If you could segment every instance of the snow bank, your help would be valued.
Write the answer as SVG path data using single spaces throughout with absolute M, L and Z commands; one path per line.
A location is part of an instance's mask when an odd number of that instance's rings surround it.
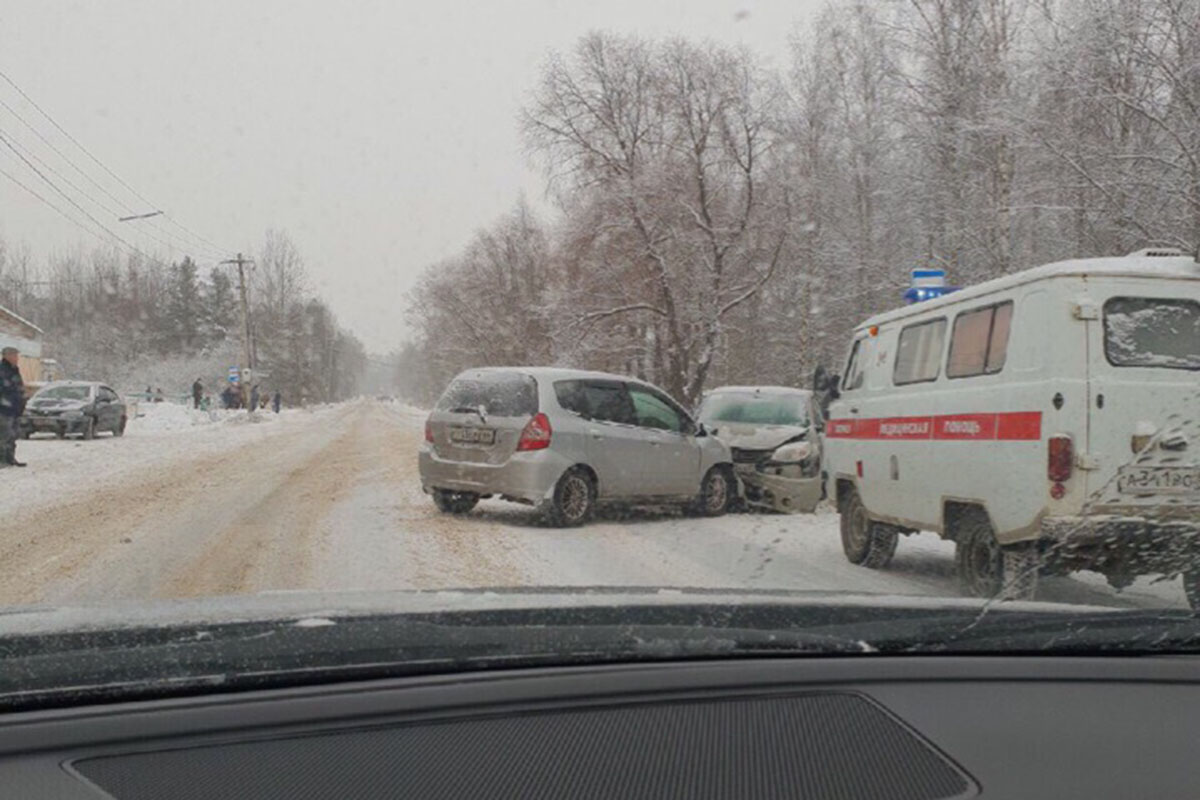
M 160 403 L 139 403 L 137 416 L 130 424 L 130 430 L 139 433 L 155 433 L 186 430 L 198 425 L 206 425 L 216 421 L 216 412 L 207 412 L 175 403 L 164 402 Z
M 243 410 L 211 409 L 207 411 L 199 410 L 187 405 L 169 402 L 139 404 L 136 418 L 130 422 L 130 431 L 139 434 L 157 434 L 190 430 L 200 426 L 220 424 L 237 426 L 275 422 L 296 414 L 310 414 L 318 408 L 300 409 L 283 409 L 279 415 L 268 409 L 249 413 Z M 320 410 L 333 406 L 320 406 Z

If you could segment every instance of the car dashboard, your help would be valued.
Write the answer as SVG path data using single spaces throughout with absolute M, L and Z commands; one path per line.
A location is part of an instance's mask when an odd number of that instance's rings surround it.
M 1200 672 L 1194 657 L 1065 658 L 1047 657 L 866 656 L 853 658 L 781 657 L 490 671 L 227 693 L 215 681 L 210 695 L 12 713 L 0 718 L 0 795 L 16 798 L 80 800 L 166 798 L 485 798 L 854 798 L 926 800 L 966 797 L 1182 797 L 1196 794 L 1196 744 L 1200 739 Z

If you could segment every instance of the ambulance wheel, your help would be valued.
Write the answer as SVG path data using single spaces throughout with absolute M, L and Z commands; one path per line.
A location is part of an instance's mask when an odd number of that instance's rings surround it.
M 1031 600 L 1035 597 L 1040 567 L 1040 560 L 1036 542 L 1027 542 L 1004 546 L 999 544 L 986 514 L 980 510 L 972 510 L 961 515 L 956 525 L 956 566 L 961 592 L 968 596 L 1006 600 Z
M 1194 568 L 1186 571 L 1182 574 L 1182 579 L 1186 597 L 1193 612 L 1200 613 L 1200 568 Z
M 873 569 L 881 569 L 889 564 L 896 550 L 898 539 L 898 533 L 889 527 L 872 521 L 856 490 L 851 489 L 843 505 L 840 515 L 840 528 L 844 553 L 850 563 Z

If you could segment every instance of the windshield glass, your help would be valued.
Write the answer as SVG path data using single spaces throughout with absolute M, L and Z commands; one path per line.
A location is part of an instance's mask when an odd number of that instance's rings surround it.
M 1144 652 L 1174 642 L 1169 625 L 1200 605 L 1200 0 L 692 0 L 688 3 L 563 0 L 458 3 L 110 0 L 104 3 L 4 2 L 0 17 L 0 654 L 18 630 L 147 629 L 243 619 L 338 629 L 343 617 L 528 610 L 479 625 L 498 635 L 489 669 L 510 664 L 508 647 L 544 648 L 545 661 L 677 657 L 678 630 L 646 632 L 648 608 L 705 609 L 691 642 L 715 649 L 736 622 L 711 607 L 789 606 L 770 619 L 785 627 L 820 605 L 928 614 L 930 625 L 886 626 L 864 633 L 950 652 L 983 629 L 970 621 L 1030 611 L 1048 633 L 1066 619 L 1097 636 L 1096 651 Z M 387 653 L 435 671 L 465 667 L 453 636 L 428 644 L 429 627 L 397 625 L 413 637 Z M 161 663 L 160 686 L 201 663 L 216 676 L 249 669 L 234 636 L 206 641 L 204 656 Z M 605 619 L 603 642 L 528 632 L 537 610 L 570 608 L 578 626 Z M 1087 614 L 1138 611 L 1138 634 L 1101 636 Z M 998 637 L 991 646 L 1032 656 L 1041 646 Z
M 91 387 L 87 386 L 55 386 L 43 389 L 37 395 L 38 399 L 70 400 L 85 401 L 89 399 L 91 394 Z
M 792 394 L 748 393 L 721 393 L 710 394 L 701 405 L 699 416 L 704 423 L 729 422 L 757 425 L 775 425 L 808 426 L 807 397 Z
M 1137 366 L 1200 370 L 1200 303 L 1185 300 L 1123 297 L 1110 299 L 1103 308 L 1106 333 L 1105 345 L 1108 358 L 1115 366 Z

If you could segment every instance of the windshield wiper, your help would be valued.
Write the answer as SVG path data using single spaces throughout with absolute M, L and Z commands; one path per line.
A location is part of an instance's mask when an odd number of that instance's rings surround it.
M 478 416 L 482 422 L 486 424 L 487 421 L 485 413 L 485 407 L 481 405 L 475 407 L 465 406 L 457 406 L 450 409 L 450 413 L 461 413 L 474 414 Z

